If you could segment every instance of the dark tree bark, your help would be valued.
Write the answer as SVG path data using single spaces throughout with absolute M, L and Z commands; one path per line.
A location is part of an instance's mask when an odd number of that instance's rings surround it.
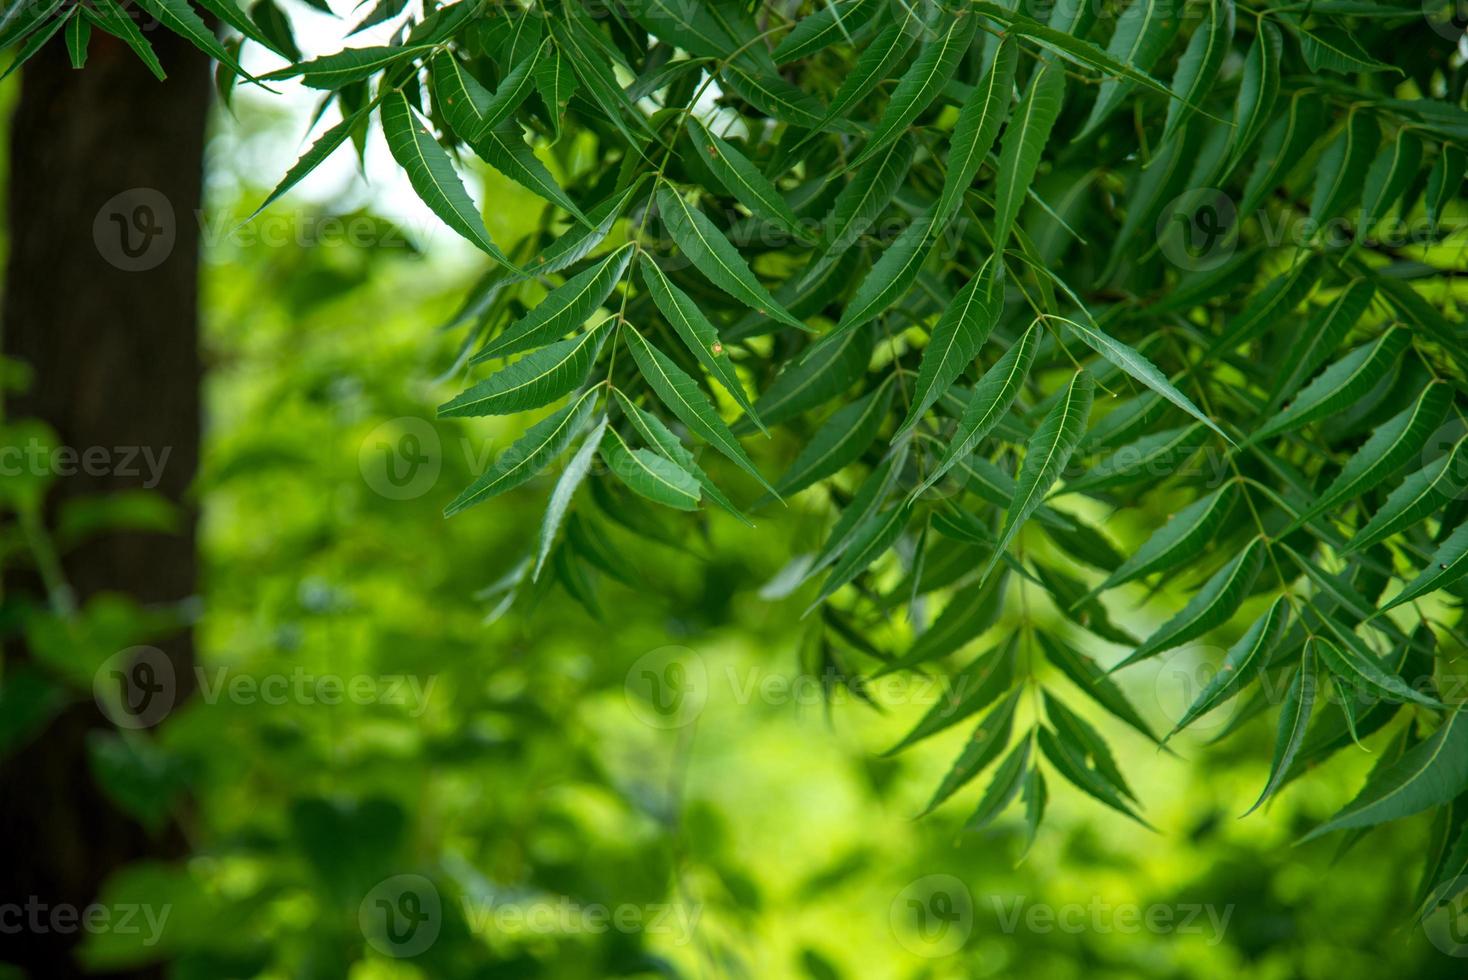
M 72 70 L 58 38 L 25 67 L 11 132 L 8 216 L 10 251 L 3 304 L 3 352 L 34 369 L 31 388 L 8 399 L 7 418 L 38 417 L 54 429 L 61 445 L 83 453 L 91 446 L 106 449 L 110 462 L 58 477 L 46 503 L 51 515 L 64 499 L 143 487 L 151 475 L 138 456 L 125 468 L 122 454 L 139 448 L 168 454 L 156 490 L 181 506 L 186 517 L 178 534 L 111 533 L 97 536 L 61 558 L 78 604 L 103 591 L 124 592 L 142 604 L 175 603 L 196 592 L 195 521 L 186 493 L 197 469 L 200 433 L 200 364 L 197 341 L 199 222 L 206 115 L 211 91 L 208 60 L 174 35 L 143 25 L 170 78 L 160 84 L 125 45 L 95 31 L 85 70 Z M 6 864 L 2 902 L 28 901 L 85 908 L 112 872 L 136 859 L 177 856 L 182 848 L 176 827 L 151 835 L 111 803 L 94 785 L 87 761 L 86 734 L 110 723 L 90 700 L 78 700 L 0 765 L 0 833 Z M 72 957 L 82 934 L 28 929 L 0 936 L 0 961 L 18 964 L 34 978 L 84 976 Z M 171 661 L 182 688 L 192 675 L 192 640 L 186 633 L 157 643 Z M 22 570 L 6 577 L 6 601 L 45 601 L 36 574 Z M 13 643 L 6 653 L 11 668 L 27 654 Z M 158 970 L 138 970 L 126 976 L 159 976 Z

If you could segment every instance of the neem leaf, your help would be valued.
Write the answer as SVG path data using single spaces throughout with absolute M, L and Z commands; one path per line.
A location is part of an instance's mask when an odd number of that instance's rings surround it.
M 586 425 L 594 412 L 596 388 L 591 388 L 575 400 L 534 425 L 502 454 L 490 468 L 448 505 L 444 516 L 449 516 L 520 485 L 534 476 L 560 454 Z
M 1408 750 L 1398 761 L 1373 775 L 1360 794 L 1333 817 L 1304 837 L 1302 843 L 1338 829 L 1370 826 L 1416 813 L 1448 802 L 1460 794 L 1468 783 L 1468 721 L 1464 721 L 1465 710 L 1452 709 L 1431 737 Z
M 1040 505 L 1069 460 L 1084 431 L 1093 399 L 1094 381 L 1087 371 L 1079 371 L 1071 380 L 1027 444 L 1025 458 L 1016 480 L 1014 495 L 1010 502 L 997 548 L 980 578 L 987 577 L 1002 552 L 1006 550 L 1021 526 Z
M 1255 537 L 1245 549 L 1211 577 L 1189 601 L 1182 610 L 1156 630 L 1141 646 L 1112 670 L 1118 670 L 1194 639 L 1221 625 L 1231 618 L 1247 595 L 1265 560 L 1265 545 L 1262 539 Z
M 762 315 L 770 316 L 803 331 L 809 328 L 784 309 L 755 277 L 747 264 L 727 238 L 699 211 L 667 186 L 658 187 L 656 196 L 659 213 L 671 236 L 688 259 L 716 286 Z

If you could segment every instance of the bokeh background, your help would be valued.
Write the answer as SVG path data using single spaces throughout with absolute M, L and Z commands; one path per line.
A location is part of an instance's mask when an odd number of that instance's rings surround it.
M 481 266 L 406 193 L 382 145 L 367 145 L 365 173 L 348 152 L 248 225 L 240 225 L 300 151 L 313 103 L 287 86 L 283 99 L 241 91 L 211 119 L 203 227 L 204 452 L 191 496 L 201 515 L 199 596 L 163 609 L 116 595 L 89 599 L 72 628 L 27 627 L 47 651 L 43 672 L 6 676 L 1 752 L 36 736 L 52 706 L 92 696 L 93 677 L 123 641 L 193 624 L 201 688 L 148 729 L 96 732 L 85 778 L 146 829 L 182 828 L 184 855 L 136 862 L 109 876 L 102 902 L 167 914 L 156 931 L 89 930 L 79 953 L 90 970 L 160 969 L 177 978 L 528 978 L 675 977 L 842 978 L 995 977 L 1300 978 L 1463 977 L 1467 960 L 1445 955 L 1411 914 L 1430 826 L 1420 819 L 1388 824 L 1341 853 L 1338 839 L 1292 843 L 1356 792 L 1373 755 L 1347 750 L 1244 821 L 1237 817 L 1265 780 L 1273 720 L 1258 718 L 1218 746 L 1188 734 L 1165 754 L 1125 727 L 1096 718 L 1143 803 L 1152 832 L 1056 784 L 1046 825 L 1026 855 L 1019 812 L 982 835 L 963 831 L 984 779 L 923 819 L 916 818 L 969 732 L 961 725 L 896 756 L 883 755 L 944 692 L 939 679 L 914 678 L 873 690 L 874 705 L 824 683 L 805 652 L 807 590 L 777 599 L 766 586 L 830 521 L 819 489 L 745 527 L 714 512 L 704 534 L 669 519 L 664 547 L 616 529 L 605 532 L 606 565 L 580 600 L 551 584 L 503 609 L 500 582 L 533 540 L 554 473 L 449 521 L 440 511 L 524 424 L 519 420 L 436 420 L 433 408 L 462 389 L 461 331 L 445 328 Z M 1212 654 L 1195 647 L 1120 677 L 1152 726 L 1170 725 Z M 55 548 L 108 524 L 167 530 L 173 505 L 141 490 L 63 513 Z M 514 240 L 544 220 L 541 201 L 484 169 L 475 189 L 496 240 Z M 1124 523 L 1093 513 L 1121 549 L 1133 546 L 1168 515 L 1160 508 Z M 584 165 L 570 139 L 544 155 L 552 169 Z M 17 444 L 46 431 L 9 418 L 4 438 Z M 11 513 L 47 482 L 4 492 Z M 31 542 L 6 536 L 7 559 L 25 563 Z M 1121 600 L 1112 614 L 1145 629 L 1145 615 Z M 8 385 L 44 383 L 8 363 Z M 1006 637 L 1007 618 L 970 651 Z M 1123 651 L 1093 650 L 1107 664 Z

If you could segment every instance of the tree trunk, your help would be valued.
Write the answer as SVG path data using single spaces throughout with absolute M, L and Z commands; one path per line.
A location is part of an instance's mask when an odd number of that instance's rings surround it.
M 197 470 L 200 434 L 200 363 L 197 344 L 198 256 L 204 134 L 211 89 L 208 60 L 173 34 L 142 24 L 170 78 L 160 84 L 124 44 L 95 31 L 86 68 L 73 71 L 58 37 L 25 67 L 11 130 L 8 220 L 10 249 L 3 305 L 3 353 L 34 370 L 30 388 L 7 399 L 6 419 L 38 418 L 55 430 L 59 445 L 77 451 L 76 461 L 60 460 L 46 506 L 50 516 L 64 499 L 142 488 L 153 482 L 144 451 L 164 461 L 154 489 L 182 507 L 185 516 L 178 534 L 104 533 L 62 556 L 62 567 L 79 606 L 102 591 L 124 592 L 140 604 L 175 603 L 196 592 L 195 519 L 186 492 Z M 89 774 L 86 734 L 110 724 L 90 698 L 71 705 L 0 764 L 0 837 L 7 857 L 5 901 L 86 908 L 110 873 L 133 861 L 182 853 L 177 828 L 151 835 L 103 796 Z M 32 978 L 84 976 L 72 955 L 83 933 L 25 927 L 18 934 L 0 929 L 0 961 L 20 965 Z M 192 674 L 192 639 L 187 633 L 157 643 L 172 663 L 182 695 Z M 19 570 L 5 579 L 6 602 L 46 601 L 37 575 Z M 12 643 L 7 650 L 7 674 L 28 655 Z M 155 968 L 118 975 L 161 976 Z

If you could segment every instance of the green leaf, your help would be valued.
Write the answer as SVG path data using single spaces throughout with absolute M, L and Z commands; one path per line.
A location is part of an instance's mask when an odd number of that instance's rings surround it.
M 1380 141 L 1380 130 L 1373 112 L 1359 111 L 1349 116 L 1341 132 L 1320 156 L 1310 208 L 1310 220 L 1320 226 L 1341 214 L 1354 201 L 1362 189 L 1365 177 Z
M 1445 142 L 1429 174 L 1427 186 L 1424 196 L 1424 204 L 1431 230 L 1436 233 L 1444 205 L 1456 199 L 1468 166 L 1468 151 Z
M 569 393 L 584 382 L 610 331 L 609 319 L 579 336 L 552 344 L 528 354 L 439 407 L 439 417 L 471 417 L 514 413 L 542 406 Z
M 1260 18 L 1254 40 L 1247 54 L 1233 115 L 1235 138 L 1228 169 L 1232 170 L 1250 149 L 1269 123 L 1278 96 L 1280 80 L 1280 63 L 1283 51 L 1283 37 L 1278 28 L 1269 20 Z
M 879 33 L 861 53 L 855 63 L 845 75 L 831 103 L 810 128 L 813 134 L 825 131 L 831 121 L 845 116 L 847 112 L 879 84 L 886 79 L 911 47 L 916 31 L 912 22 L 917 14 L 910 6 L 904 13 L 901 21 L 892 23 Z
M 93 5 L 81 5 L 79 9 L 96 27 L 124 41 L 134 52 L 157 79 L 164 80 L 167 76 L 150 43 L 140 30 L 131 14 L 120 6 L 116 0 L 94 0 Z M 60 19 L 53 19 L 44 33 L 47 39 L 62 25 Z M 8 71 L 12 71 L 25 59 L 27 48 L 17 54 L 17 58 Z M 21 3 L 16 6 L 29 8 L 31 4 Z
M 1359 795 L 1332 818 L 1301 839 L 1303 843 L 1335 830 L 1369 826 L 1411 815 L 1448 802 L 1461 793 L 1468 782 L 1468 723 L 1463 722 L 1464 710 L 1450 710 L 1433 736 L 1408 750 L 1398 761 L 1373 775 Z
M 992 147 L 1001 126 L 1007 117 L 1018 63 L 1018 42 L 1012 37 L 1006 37 L 1000 45 L 990 66 L 964 101 L 954 126 L 946 163 L 947 168 L 937 210 L 939 224 L 945 224 L 962 203 L 964 192 L 969 188 Z
M 915 280 L 935 241 L 936 211 L 931 207 L 912 221 L 874 264 L 845 308 L 836 333 L 848 332 L 872 320 L 887 310 L 905 295 Z
M 941 782 L 923 811 L 924 815 L 931 812 L 989 767 L 1008 746 L 1012 732 L 1013 718 L 1024 688 L 1017 688 L 997 706 L 979 723 L 959 756 Z
M 805 236 L 799 220 L 772 183 L 760 172 L 758 168 L 735 147 L 707 130 L 701 120 L 690 116 L 686 124 L 687 131 L 702 160 L 709 168 L 722 187 L 756 215 L 800 238 Z
M 1382 612 L 1448 586 L 1460 580 L 1468 571 L 1468 522 L 1457 528 L 1436 550 L 1428 567 L 1382 608 Z
M 1117 449 L 1077 479 L 1065 482 L 1064 492 L 1095 492 L 1149 477 L 1156 479 L 1169 474 L 1180 462 L 1193 454 L 1200 446 L 1202 427 L 1197 423 L 1146 435 L 1132 443 Z
M 666 277 L 651 256 L 644 253 L 641 265 L 643 280 L 656 306 L 690 351 L 709 373 L 715 377 L 746 413 L 754 425 L 765 431 L 757 413 L 750 403 L 715 327 L 708 320 L 694 301 Z
M 1324 70 L 1347 74 L 1392 70 L 1404 75 L 1401 70 L 1375 60 L 1365 53 L 1351 35 L 1344 30 L 1330 25 L 1323 25 L 1307 29 L 1296 27 L 1300 34 L 1302 52 L 1311 70 L 1317 72 Z
M 1220 705 L 1246 687 L 1266 664 L 1289 621 L 1289 607 L 1286 599 L 1280 596 L 1270 607 L 1227 651 L 1217 673 L 1212 677 L 1166 738 L 1170 738 L 1199 718 Z
M 805 612 L 806 616 L 867 568 L 890 548 L 905 527 L 910 516 L 910 507 L 905 504 L 897 504 L 883 513 L 874 514 L 856 531 L 850 544 L 837 561 L 822 586 L 821 592 Z
M 1039 45 L 1078 65 L 1096 70 L 1109 77 L 1123 79 L 1148 88 L 1159 94 L 1166 96 L 1170 94 L 1168 88 L 1148 74 L 1114 57 L 1106 51 L 1079 36 L 1085 31 L 1077 28 L 1074 35 L 1047 25 L 988 0 L 972 0 L 971 5 L 974 10 L 1009 27 L 1014 33 L 1033 39 Z M 1093 8 L 1085 2 L 1076 2 L 1077 17 L 1088 20 Z M 1053 15 L 1061 18 L 1066 12 L 1066 4 L 1057 3 Z
M 528 94 L 531 71 L 537 61 L 536 57 L 527 58 L 509 70 L 495 93 L 491 94 L 475 79 L 451 53 L 443 50 L 434 56 L 431 63 L 435 100 L 452 130 L 472 147 L 508 118 L 524 101 Z
M 1275 190 L 1315 144 L 1325 128 L 1325 114 L 1323 103 L 1312 94 L 1298 93 L 1292 98 L 1287 112 L 1267 128 L 1259 150 L 1256 163 L 1245 185 L 1243 200 L 1237 211 L 1241 214 L 1253 214 L 1267 196 Z
M 1088 722 L 1067 707 L 1049 691 L 1045 691 L 1043 698 L 1046 715 L 1061 743 L 1082 759 L 1089 759 L 1096 772 L 1120 795 L 1136 800 L 1136 796 L 1127 784 L 1104 739 Z
M 1209 348 L 1207 356 L 1209 360 L 1226 350 L 1232 350 L 1257 339 L 1268 331 L 1273 325 L 1300 305 L 1319 283 L 1321 262 L 1313 256 L 1307 256 L 1294 263 L 1286 274 L 1275 278 L 1266 286 L 1251 297 L 1243 310 L 1229 321 L 1222 334 Z
M 1351 329 L 1369 307 L 1377 289 L 1370 281 L 1358 279 L 1351 282 L 1332 302 L 1315 313 L 1305 328 L 1296 333 L 1287 355 L 1283 358 L 1265 414 L 1271 414 L 1287 399 L 1335 352 Z
M 1468 437 L 1459 440 L 1448 453 L 1411 474 L 1390 494 L 1383 505 L 1347 544 L 1345 551 L 1349 553 L 1360 551 L 1414 525 L 1460 495 L 1468 484 Z
M 1008 412 L 1025 381 L 1042 333 L 1039 323 L 1034 323 L 985 374 L 975 386 L 958 424 L 957 429 L 936 468 L 913 493 L 913 497 L 920 495 L 974 451 L 978 444 Z
M 891 756 L 918 742 L 946 729 L 987 708 L 1012 687 L 1015 679 L 1015 660 L 1018 637 L 1013 635 L 1005 644 L 982 653 L 963 669 L 953 674 L 946 684 L 946 693 L 928 711 L 913 729 L 883 755 Z
M 475 152 L 500 173 L 570 214 L 584 225 L 591 225 L 590 221 L 559 186 L 550 172 L 524 140 L 516 122 L 508 121 L 484 134 L 474 145 Z
M 66 22 L 65 35 L 66 46 L 72 67 L 76 69 L 83 69 L 86 63 L 91 31 L 91 22 L 78 14 L 70 17 Z
M 1269 779 L 1257 800 L 1242 816 L 1246 816 L 1257 808 L 1281 786 L 1303 742 L 1317 693 L 1317 683 L 1315 675 L 1315 649 L 1321 641 L 1313 637 L 1305 643 L 1301 663 L 1286 693 L 1278 720 L 1275 746 Z
M 987 581 L 975 580 L 954 593 L 935 622 L 918 636 L 906 653 L 882 670 L 883 675 L 893 670 L 912 669 L 955 652 L 976 639 L 995 624 L 1002 610 L 1007 576 L 999 576 Z
M 1214 537 L 1234 505 L 1233 483 L 1228 483 L 1209 495 L 1186 506 L 1149 537 L 1147 541 L 1116 570 L 1089 594 L 1094 595 L 1146 575 L 1172 570 L 1197 557 Z
M 1045 812 L 1048 795 L 1043 773 L 1039 767 L 1030 767 L 1025 777 L 1021 792 L 1021 798 L 1025 808 L 1026 832 L 1025 842 L 1021 852 L 1022 857 L 1028 853 L 1036 838 Z
M 956 295 L 946 307 L 933 328 L 921 361 L 908 414 L 893 437 L 899 436 L 917 423 L 976 357 L 998 318 L 1003 305 L 1003 265 L 991 256 L 980 270 Z
M 538 473 L 563 451 L 586 426 L 594 412 L 596 388 L 587 391 L 575 400 L 534 425 L 499 457 L 494 464 L 445 508 L 445 516 L 450 516 L 522 484 Z
M 525 63 L 533 63 L 532 80 L 541 101 L 551 122 L 553 139 L 559 139 L 561 128 L 561 118 L 579 85 L 576 73 L 566 58 L 557 51 L 552 51 L 546 57 L 531 59 Z
M 549 499 L 545 516 L 542 521 L 538 535 L 535 561 L 531 575 L 532 581 L 537 581 L 553 545 L 559 528 L 577 490 L 587 475 L 607 425 L 607 419 L 604 414 L 593 427 L 558 479 Z
M 1106 50 L 1111 57 L 1142 72 L 1148 72 L 1170 45 L 1180 26 L 1174 6 L 1164 0 L 1133 0 L 1117 19 L 1115 28 Z M 1129 82 L 1107 77 L 1102 82 L 1090 115 L 1082 131 L 1083 137 L 1093 131 L 1110 116 L 1132 90 Z
M 1012 803 L 1022 788 L 1031 742 L 1029 738 L 1022 738 L 996 770 L 975 811 L 965 824 L 965 830 L 976 831 L 989 825 Z
M 834 412 L 807 441 L 787 472 L 776 482 L 779 495 L 790 496 L 839 471 L 858 459 L 875 439 L 890 408 L 894 386 L 890 377 L 873 391 Z
M 1137 350 L 1105 333 L 1086 317 L 1087 322 L 1063 320 L 1072 333 L 1114 365 L 1181 409 L 1231 443 L 1230 438 L 1185 395 L 1175 387 L 1153 363 Z
M 607 428 L 600 445 L 600 453 L 612 473 L 633 491 L 649 500 L 672 508 L 690 511 L 698 509 L 700 497 L 700 484 L 692 474 L 665 457 L 646 449 L 630 449 L 615 429 Z
M 1171 90 L 1175 98 L 1168 105 L 1162 140 L 1166 144 L 1175 136 L 1180 126 L 1191 118 L 1208 94 L 1231 47 L 1235 24 L 1233 0 L 1210 0 L 1206 21 L 1195 29 L 1173 77 Z
M 659 399 L 692 431 L 708 442 L 752 476 L 773 494 L 774 489 L 765 479 L 718 414 L 695 380 L 682 371 L 667 355 L 651 345 L 635 330 L 628 327 L 624 331 L 628 346 L 642 375 Z
M 1118 670 L 1195 639 L 1222 625 L 1232 617 L 1248 594 L 1265 561 L 1265 545 L 1262 539 L 1255 537 L 1244 550 L 1213 575 L 1179 612 L 1160 627 L 1135 651 L 1112 670 Z
M 856 170 L 852 180 L 842 188 L 823 224 L 822 244 L 801 276 L 802 283 L 812 282 L 843 256 L 891 203 L 912 162 L 917 141 L 908 133 L 895 141 Z
M 1391 328 L 1371 343 L 1360 346 L 1328 367 L 1298 394 L 1292 403 L 1249 437 L 1246 446 L 1296 429 L 1344 409 L 1362 399 L 1388 372 L 1410 342 L 1410 331 L 1400 328 Z
M 448 155 L 416 117 L 405 95 L 399 90 L 385 97 L 380 110 L 385 139 L 394 157 L 403 168 L 419 197 L 446 224 L 497 261 L 515 271 L 520 271 L 492 242 L 479 210 L 465 190 Z
M 303 84 L 313 89 L 336 90 L 356 82 L 364 81 L 377 73 L 402 61 L 422 55 L 431 50 L 431 45 L 414 46 L 376 46 L 345 50 L 273 72 L 263 76 L 266 81 L 300 76 Z M 391 103 L 394 95 L 389 95 L 385 101 Z M 402 98 L 401 92 L 394 94 Z
M 659 213 L 672 238 L 691 263 L 717 287 L 763 316 L 771 316 L 787 325 L 803 330 L 810 329 L 780 305 L 758 280 L 734 247 L 705 216 L 667 186 L 658 187 L 656 196 Z
M 1044 149 L 1061 108 L 1065 87 L 1064 69 L 1057 62 L 1049 61 L 1040 66 L 1004 133 L 998 163 L 995 195 L 994 250 L 1001 253 L 1006 246 L 1021 205 L 1030 189 Z M 1137 0 L 1138 4 L 1150 4 L 1155 0 Z
M 800 19 L 775 47 L 771 57 L 778 64 L 784 64 L 807 57 L 835 43 L 849 40 L 868 23 L 881 6 L 876 0 L 829 0 L 821 8 L 811 15 Z
M 901 135 L 907 127 L 933 100 L 954 75 L 959 63 L 969 48 L 977 29 L 978 17 L 964 12 L 950 16 L 946 30 L 936 38 L 923 44 L 914 60 L 897 85 L 876 127 L 854 162 L 858 166 Z
M 657 416 L 637 406 L 619 389 L 614 388 L 613 392 L 624 414 L 645 443 L 685 470 L 693 474 L 708 497 L 721 507 L 749 526 L 753 526 L 746 516 L 733 504 L 698 464 L 694 456 Z
M 1100 772 L 1088 765 L 1082 747 L 1067 743 L 1050 726 L 1040 726 L 1038 739 L 1041 750 L 1060 775 L 1077 788 L 1106 805 L 1145 825 L 1149 826 L 1132 808 L 1118 790 Z
M 1422 142 L 1404 127 L 1398 133 L 1394 142 L 1380 151 L 1366 175 L 1356 239 L 1358 243 L 1371 233 L 1378 222 L 1405 191 L 1418 174 L 1422 158 Z
M 1337 627 L 1333 620 L 1326 621 L 1343 641 L 1343 645 L 1338 645 L 1320 636 L 1312 637 L 1323 665 L 1335 676 L 1342 679 L 1355 697 L 1365 693 L 1392 703 L 1414 702 L 1428 707 L 1441 708 L 1442 704 L 1434 699 L 1422 694 L 1382 666 L 1353 632 Z
M 1077 688 L 1109 713 L 1155 743 L 1158 739 L 1122 691 L 1099 667 L 1092 659 L 1046 634 L 1037 630 L 1036 635 L 1048 661 L 1064 673 Z
M 376 105 L 375 101 L 344 117 L 341 121 L 323 133 L 290 169 L 271 193 L 253 212 L 247 222 L 257 216 L 312 172 L 355 132 Z
M 578 329 L 607 298 L 620 280 L 633 254 L 633 247 L 629 243 L 610 253 L 605 258 L 572 277 L 546 295 L 539 304 L 489 342 L 470 360 L 471 364 L 502 357 L 543 344 Z
M 186 0 L 137 0 L 138 5 L 160 23 L 176 34 L 186 39 L 197 48 L 235 73 L 247 78 L 251 77 L 222 45 L 214 32 L 193 9 Z
M 851 387 L 865 374 L 873 354 L 874 340 L 870 330 L 856 330 L 829 333 L 816 342 L 803 357 L 788 363 L 755 403 L 754 408 L 767 425 L 780 424 L 830 400 Z
M 1019 529 L 1040 504 L 1067 464 L 1084 431 L 1093 399 L 1094 379 L 1084 370 L 1076 373 L 1028 442 L 1024 460 L 1016 480 L 1015 493 L 1008 507 L 998 545 L 980 578 L 986 578 L 998 560 L 999 553 L 1006 551 Z

